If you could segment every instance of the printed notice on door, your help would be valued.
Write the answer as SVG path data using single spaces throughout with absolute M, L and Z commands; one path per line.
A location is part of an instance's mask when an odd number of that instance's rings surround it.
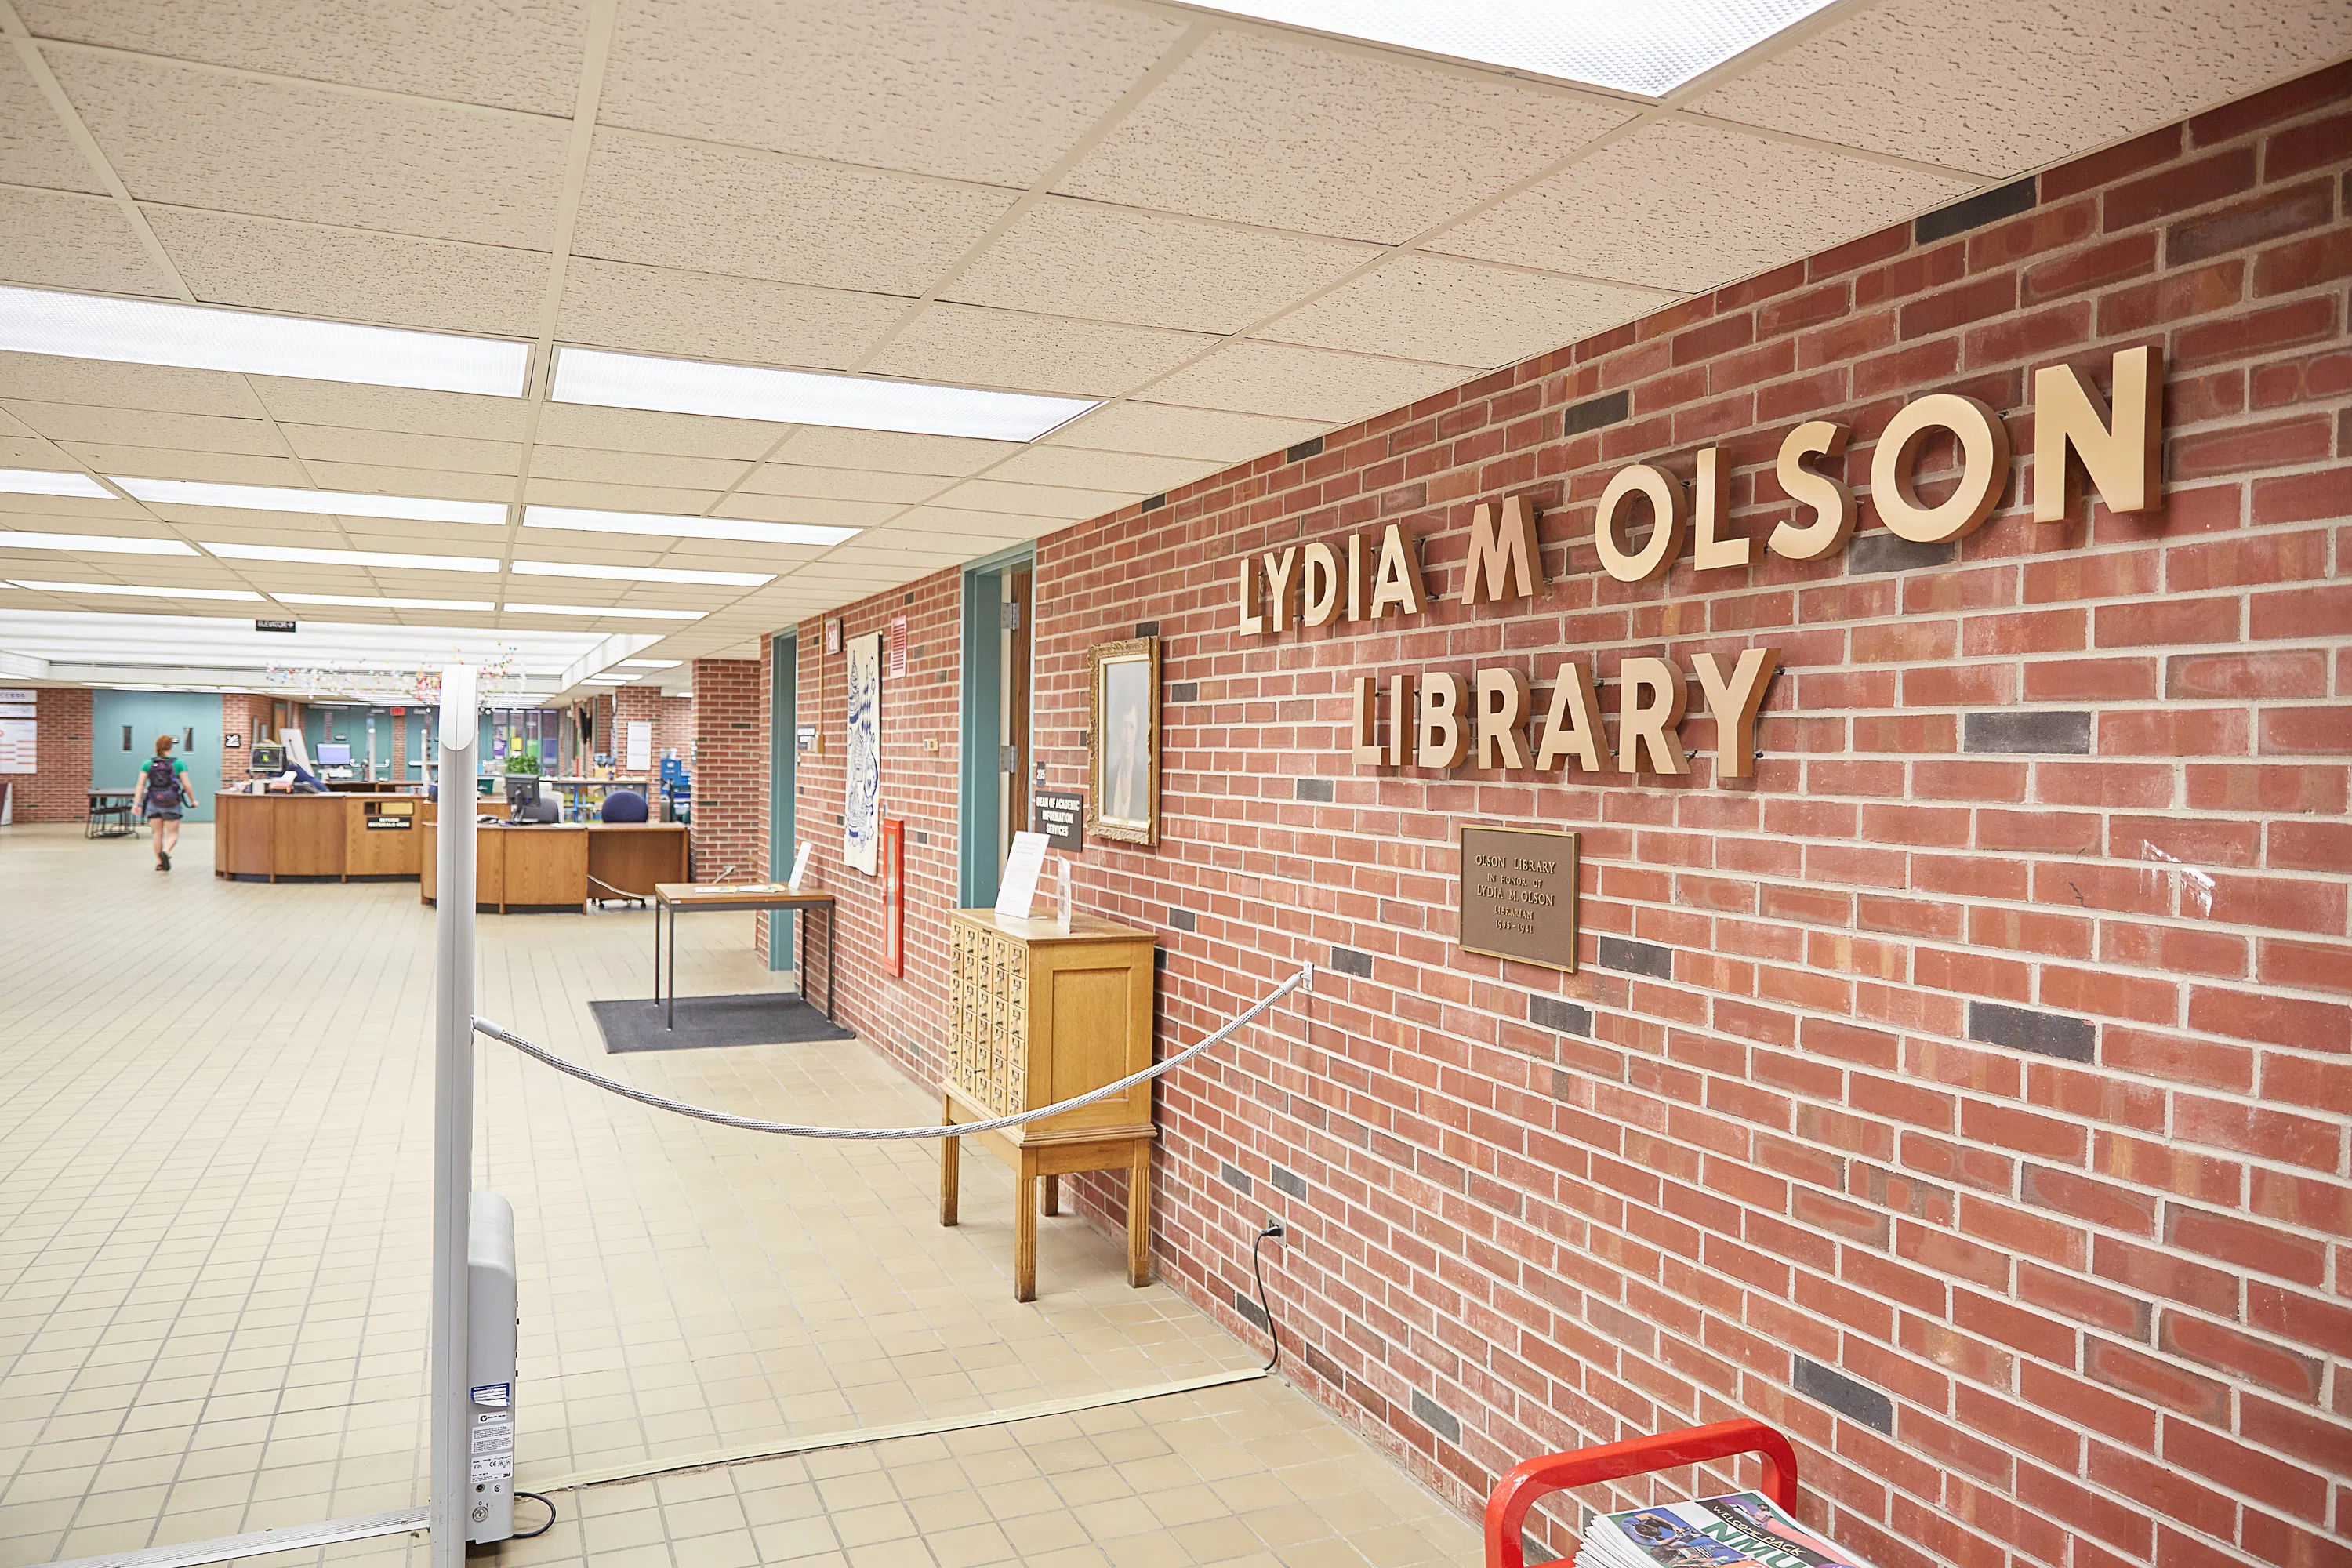
M 1539 830 L 1465 826 L 1462 828 L 1459 889 L 1459 943 L 1466 951 L 1541 965 L 1570 973 L 1576 970 L 1578 857 L 1576 834 Z

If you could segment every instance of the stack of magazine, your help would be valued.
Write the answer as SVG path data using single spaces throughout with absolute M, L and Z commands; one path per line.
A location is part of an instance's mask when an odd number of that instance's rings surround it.
M 1759 1493 L 1748 1491 L 1706 1499 L 1587 1516 L 1575 1568 L 1868 1568 L 1860 1558 L 1838 1547 L 1801 1524 Z

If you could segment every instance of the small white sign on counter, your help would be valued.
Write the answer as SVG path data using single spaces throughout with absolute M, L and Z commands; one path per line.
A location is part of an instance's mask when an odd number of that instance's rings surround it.
M 1003 917 L 1024 920 L 1034 918 L 1033 908 L 1048 841 L 1044 834 L 1027 831 L 1015 833 L 1002 879 L 994 912 Z
M 812 854 L 812 844 L 808 841 L 800 841 L 797 846 L 795 857 L 788 884 L 790 890 L 796 893 L 803 890 L 804 879 L 808 870 Z

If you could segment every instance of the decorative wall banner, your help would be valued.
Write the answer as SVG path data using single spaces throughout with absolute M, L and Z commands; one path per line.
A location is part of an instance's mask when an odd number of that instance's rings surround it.
M 846 717 L 844 862 L 871 875 L 877 871 L 879 826 L 879 769 L 878 741 L 882 658 L 881 634 L 877 632 L 846 640 Z
M 1460 829 L 1460 873 L 1458 880 L 1458 943 L 1465 951 L 1575 973 L 1578 930 L 1578 836 L 1573 833 L 1465 826 Z
M 1147 637 L 1097 646 L 1090 650 L 1089 791 L 1085 817 L 1087 832 L 1099 837 L 1149 846 L 1159 843 L 1160 700 L 1160 654 L 1158 637 Z
M 1055 791 L 1038 788 L 1032 793 L 1032 829 L 1044 835 L 1050 847 L 1069 854 L 1083 853 L 1083 833 L 1086 821 L 1087 795 L 1074 791 Z

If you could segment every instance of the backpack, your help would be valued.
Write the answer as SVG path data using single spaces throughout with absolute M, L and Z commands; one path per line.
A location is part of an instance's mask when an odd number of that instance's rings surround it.
M 149 805 L 169 808 L 178 806 L 181 799 L 181 790 L 176 769 L 172 759 L 157 755 L 145 766 Z

